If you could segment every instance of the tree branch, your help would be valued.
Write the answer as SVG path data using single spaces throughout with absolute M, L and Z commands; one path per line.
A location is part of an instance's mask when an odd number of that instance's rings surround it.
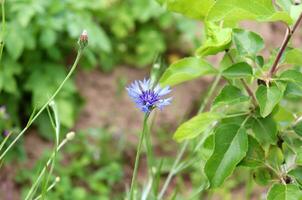
M 281 58 L 290 40 L 294 33 L 297 29 L 302 19 L 302 12 L 299 16 L 298 20 L 297 20 L 292 29 L 289 29 L 291 28 L 287 26 L 287 30 L 283 41 L 275 60 L 269 73 L 269 77 L 272 78 L 277 71 L 278 69 L 278 65 Z

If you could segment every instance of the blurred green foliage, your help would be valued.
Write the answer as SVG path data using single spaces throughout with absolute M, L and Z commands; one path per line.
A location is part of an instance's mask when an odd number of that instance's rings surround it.
M 126 162 L 124 153 L 125 145 L 125 141 L 122 135 L 113 134 L 103 129 L 89 129 L 89 130 L 79 132 L 71 143 L 66 145 L 63 151 L 59 151 L 57 162 L 59 162 L 55 169 L 54 174 L 60 177 L 60 181 L 57 183 L 56 187 L 47 194 L 47 199 L 74 200 L 97 200 L 122 199 L 125 188 L 123 181 L 125 177 L 123 165 Z M 42 157 L 36 165 L 34 165 L 34 169 L 23 169 L 19 171 L 14 180 L 19 184 L 23 185 L 22 194 L 26 194 L 29 186 L 28 182 L 32 182 L 37 178 L 37 174 L 44 165 L 49 156 L 50 151 L 45 151 Z
M 14 123 L 18 127 L 25 123 L 27 118 L 34 107 L 38 109 L 50 96 L 64 78 L 68 69 L 64 66 L 69 65 L 74 56 L 77 39 L 83 29 L 87 30 L 89 34 L 89 46 L 86 50 L 81 66 L 88 69 L 98 66 L 105 71 L 109 71 L 119 64 L 126 64 L 141 67 L 146 66 L 152 62 L 156 54 L 164 53 L 170 51 L 178 51 L 185 52 L 190 49 L 180 45 L 184 40 L 195 41 L 194 31 L 187 30 L 196 28 L 196 23 L 186 19 L 178 17 L 164 11 L 155 1 L 149 0 L 56 0 L 49 1 L 41 0 L 16 0 L 6 2 L 6 16 L 5 49 L 0 66 L 0 104 L 5 105 Z M 74 81 L 70 80 L 56 98 L 63 127 L 69 128 L 73 126 L 82 101 L 77 92 Z M 41 130 L 47 128 L 48 121 L 42 116 L 37 123 Z M 189 34 L 183 34 L 185 30 Z

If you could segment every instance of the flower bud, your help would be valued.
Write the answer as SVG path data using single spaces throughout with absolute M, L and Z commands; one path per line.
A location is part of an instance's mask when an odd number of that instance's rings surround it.
M 71 131 L 73 132 L 69 132 L 66 136 L 66 139 L 69 141 L 73 139 L 75 136 L 75 132 Z
M 83 30 L 82 34 L 80 35 L 78 43 L 81 49 L 84 49 L 88 44 L 88 34 L 86 30 Z
M 56 177 L 55 180 L 56 182 L 60 182 L 60 177 Z

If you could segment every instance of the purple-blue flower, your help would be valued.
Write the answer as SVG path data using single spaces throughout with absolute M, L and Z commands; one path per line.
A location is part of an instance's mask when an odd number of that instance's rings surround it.
M 161 111 L 163 107 L 169 105 L 172 100 L 171 96 L 170 98 L 164 98 L 164 96 L 168 95 L 171 91 L 170 87 L 168 86 L 161 88 L 159 84 L 152 88 L 151 81 L 149 78 L 148 80 L 144 79 L 143 81 L 135 81 L 128 87 L 126 89 L 128 92 L 128 94 L 136 104 L 138 108 L 142 110 L 145 113 L 149 113 L 155 108 L 159 108 Z

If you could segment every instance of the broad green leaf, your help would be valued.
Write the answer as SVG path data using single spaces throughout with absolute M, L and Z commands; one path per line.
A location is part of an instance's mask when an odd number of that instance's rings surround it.
M 265 186 L 269 184 L 273 177 L 273 175 L 269 169 L 262 167 L 258 168 L 256 168 L 253 174 L 253 177 L 256 183 L 262 186 Z
M 237 103 L 247 101 L 248 99 L 248 97 L 243 94 L 240 89 L 236 87 L 231 85 L 226 85 L 221 91 L 218 96 L 214 99 L 213 103 L 213 107 L 228 105 Z
M 298 20 L 300 13 L 301 15 L 302 10 L 302 6 L 301 4 L 299 5 L 292 5 L 290 8 L 290 15 L 293 20 L 293 21 L 297 21 L 297 18 Z
M 288 110 L 281 106 L 279 106 L 277 112 L 275 113 L 273 118 L 274 118 L 279 125 L 287 127 L 285 126 L 287 126 L 295 119 L 294 115 Z
M 263 149 L 259 143 L 256 139 L 249 135 L 248 138 L 248 150 L 246 156 L 240 163 L 240 165 L 248 167 L 258 167 L 262 166 L 265 160 L 265 153 Z
M 289 81 L 295 83 L 299 85 L 302 85 L 302 73 L 298 71 L 294 70 L 288 70 L 284 72 L 280 75 L 280 80 Z
M 267 144 L 265 143 L 272 144 L 276 144 L 277 138 L 277 125 L 276 123 L 271 116 L 269 116 L 265 118 L 256 118 L 251 119 L 250 123 L 251 125 L 251 129 L 252 129 L 255 136 L 261 144 Z
M 232 29 L 228 28 L 222 28 L 212 23 L 207 23 L 206 26 L 206 39 L 202 46 L 200 47 L 196 50 L 196 54 L 200 56 L 214 55 L 229 48 L 232 38 Z
M 246 55 L 254 57 L 258 52 L 264 48 L 264 42 L 262 38 L 257 34 L 253 32 L 242 29 L 233 29 L 233 41 L 240 55 Z
M 213 153 L 206 163 L 205 168 L 205 172 L 210 182 L 211 187 L 216 188 L 223 184 L 223 183 L 228 176 L 230 176 L 237 165 L 245 156 L 248 149 L 248 141 L 247 134 L 244 128 L 242 128 L 238 125 L 230 124 L 220 124 L 215 131 L 214 140 L 215 147 Z
M 290 0 L 276 0 L 276 4 L 281 7 L 284 11 L 290 12 L 291 7 L 292 5 L 292 1 Z
M 251 77 L 253 75 L 253 71 L 251 66 L 245 62 L 239 62 L 241 63 L 237 63 L 229 67 L 222 72 L 223 76 L 227 77 L 225 78 L 231 78 L 229 79 L 236 78 L 244 78 Z
M 268 152 L 267 153 L 267 157 L 266 159 L 267 161 L 270 165 L 271 166 L 276 169 L 279 169 L 281 164 L 284 162 L 284 156 L 282 150 L 278 147 L 274 145 L 271 145 L 269 148 Z
M 301 98 L 302 96 L 302 87 L 301 87 L 297 84 L 296 83 L 288 82 L 287 85 L 286 89 L 284 93 L 284 97 L 287 98 L 293 98 L 293 99 L 297 98 Z
M 300 166 L 297 167 L 289 172 L 288 174 L 296 179 L 297 182 L 301 185 L 302 185 L 302 167 Z
M 267 87 L 263 85 L 260 85 L 257 90 L 256 93 L 256 98 L 258 102 L 260 109 L 260 113 L 262 117 L 265 117 L 269 115 L 275 107 L 281 100 L 283 96 L 283 91 L 275 85 L 271 86 L 272 87 Z
M 210 9 L 213 5 L 215 2 L 215 0 L 157 0 L 157 1 L 168 9 L 168 10 L 176 12 L 184 15 L 185 16 L 190 18 L 203 20 L 207 15 Z
M 295 132 L 296 133 L 300 136 L 302 137 L 302 120 L 300 121 L 296 124 L 295 124 L 293 128 Z
M 291 184 L 283 185 L 285 184 L 281 184 L 277 183 L 279 184 L 274 184 L 270 189 L 268 193 L 267 200 L 301 200 L 302 198 L 302 192 L 299 188 L 298 186 Z
M 6 48 L 8 51 L 8 52 L 13 59 L 16 60 L 22 55 L 24 48 L 24 41 L 22 37 L 23 30 L 16 24 L 9 24 L 7 32 L 10 33 L 6 35 L 5 42 Z
M 195 79 L 204 75 L 217 73 L 216 72 L 216 71 L 208 62 L 201 58 L 195 57 L 189 57 L 182 59 L 170 65 L 168 69 L 165 71 L 160 80 L 160 84 L 163 86 L 167 85 L 172 86 L 176 85 L 180 83 L 194 79 Z
M 217 113 L 207 112 L 205 113 L 201 113 L 196 116 L 185 122 L 179 126 L 174 134 L 173 138 L 177 141 L 180 142 L 186 139 L 191 139 L 198 136 L 200 134 L 207 129 L 216 121 L 221 118 L 221 115 Z
M 302 65 L 302 51 L 299 49 L 296 48 L 286 51 L 285 56 L 284 62 L 282 63 L 297 65 Z
M 207 20 L 212 21 L 223 21 L 223 20 L 227 23 L 234 25 L 243 20 L 253 20 L 266 22 L 273 21 L 283 21 L 286 23 L 290 24 L 293 22 L 290 16 L 286 12 L 282 11 L 276 11 L 273 4 L 273 0 L 243 0 L 245 1 L 239 0 L 217 0 L 214 6 L 210 10 L 208 15 Z

